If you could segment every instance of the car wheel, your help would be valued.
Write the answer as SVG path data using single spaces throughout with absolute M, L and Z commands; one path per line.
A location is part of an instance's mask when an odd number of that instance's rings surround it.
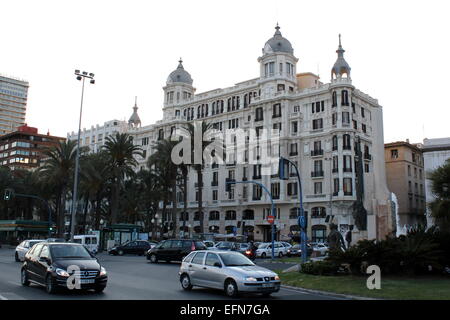
M 52 294 L 56 292 L 56 287 L 54 283 L 53 279 L 51 275 L 48 275 L 46 279 L 46 291 L 48 294 Z
M 29 286 L 30 284 L 26 270 L 23 268 L 21 271 L 21 284 L 24 286 Z
M 149 257 L 149 259 L 151 263 L 157 263 L 158 261 L 158 260 L 155 254 L 151 254 Z
M 281 258 L 283 257 L 283 253 L 281 252 L 280 251 L 278 255 L 280 259 Z
M 123 250 L 119 250 L 118 253 L 118 255 L 122 256 L 124 254 Z
M 234 280 L 233 280 L 230 279 L 225 282 L 224 291 L 225 289 L 225 294 L 229 297 L 237 297 L 238 293 L 238 289 L 236 284 Z
M 261 255 L 261 258 L 264 258 L 262 259 L 266 258 L 266 254 L 264 251 Z
M 94 290 L 95 290 L 96 293 L 102 293 L 104 291 L 105 287 L 106 286 L 96 286 Z
M 20 262 L 20 260 L 17 252 L 15 252 L 15 260 L 16 262 Z
M 183 274 L 180 279 L 181 285 L 183 289 L 187 291 L 191 290 L 193 286 L 192 285 L 190 281 L 189 275 Z

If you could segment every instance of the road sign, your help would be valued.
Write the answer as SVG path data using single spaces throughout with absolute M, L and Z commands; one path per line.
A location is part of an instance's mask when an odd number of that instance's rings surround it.
M 274 218 L 276 218 L 272 215 L 268 215 L 270 216 L 267 216 L 267 221 L 271 224 L 275 223 L 274 222 Z

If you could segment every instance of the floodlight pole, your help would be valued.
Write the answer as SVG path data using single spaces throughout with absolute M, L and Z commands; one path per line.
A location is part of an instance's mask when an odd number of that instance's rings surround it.
M 81 124 L 83 103 L 84 95 L 84 89 L 85 79 L 87 78 L 91 79 L 90 83 L 93 84 L 95 83 L 94 79 L 94 74 L 85 72 L 80 73 L 77 69 L 74 74 L 77 76 L 77 80 L 82 80 L 82 88 L 80 109 L 79 122 L 79 127 L 77 140 L 77 144 L 75 164 L 74 181 L 73 194 L 71 214 L 70 242 L 73 242 L 74 238 L 76 219 L 77 201 L 78 201 L 77 197 L 79 173 L 79 168 L 80 146 Z

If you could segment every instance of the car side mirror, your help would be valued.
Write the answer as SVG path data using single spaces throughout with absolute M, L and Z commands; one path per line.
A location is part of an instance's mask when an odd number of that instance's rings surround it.
M 222 266 L 220 262 L 215 262 L 214 265 L 216 267 L 221 268 Z

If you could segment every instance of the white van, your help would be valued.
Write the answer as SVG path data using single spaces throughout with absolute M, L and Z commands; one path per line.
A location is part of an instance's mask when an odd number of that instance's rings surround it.
M 75 243 L 79 243 L 83 245 L 90 251 L 95 254 L 98 252 L 99 244 L 99 239 L 98 235 L 91 234 L 89 235 L 75 235 L 74 237 L 74 241 Z

